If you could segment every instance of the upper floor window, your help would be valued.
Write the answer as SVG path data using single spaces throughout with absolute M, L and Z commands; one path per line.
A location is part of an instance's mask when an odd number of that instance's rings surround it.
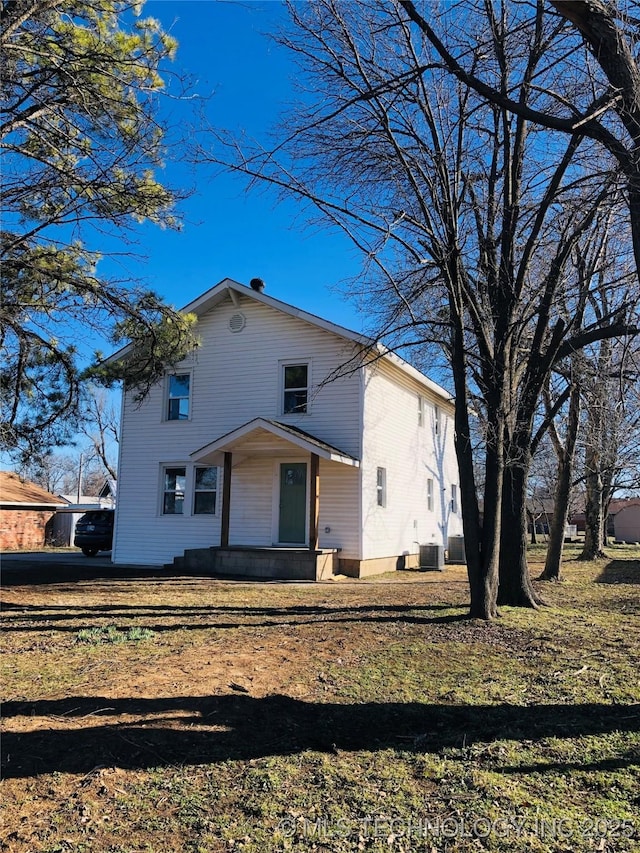
M 196 467 L 195 472 L 194 499 L 194 515 L 203 514 L 215 514 L 216 510 L 218 482 L 218 471 L 217 467 Z
M 163 500 L 163 514 L 184 514 L 184 501 L 186 481 L 186 467 L 172 467 L 164 469 Z
M 190 413 L 190 374 L 187 373 L 183 374 L 173 374 L 168 377 L 167 394 L 167 403 L 166 416 L 167 420 L 188 420 Z
M 377 505 L 385 508 L 387 499 L 386 490 L 386 469 L 382 467 L 377 467 L 377 483 L 376 487 L 377 495 Z
M 429 512 L 433 511 L 434 505 L 434 482 L 432 478 L 427 478 L 427 509 Z
M 417 409 L 418 420 L 418 424 L 421 428 L 424 424 L 424 412 L 425 408 L 424 399 L 421 395 L 418 395 L 417 399 L 417 403 L 418 411 Z
M 308 404 L 308 364 L 294 364 L 284 365 L 283 370 L 283 414 L 298 413 L 306 413 Z
M 434 431 L 437 436 L 441 431 L 441 412 L 440 408 L 436 406 L 434 410 Z

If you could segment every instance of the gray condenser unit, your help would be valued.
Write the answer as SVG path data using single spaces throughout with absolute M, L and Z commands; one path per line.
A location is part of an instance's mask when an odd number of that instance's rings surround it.
M 429 544 L 419 544 L 419 551 L 420 569 L 427 570 L 432 570 L 443 571 L 445 566 L 444 551 L 444 546 L 431 543 Z

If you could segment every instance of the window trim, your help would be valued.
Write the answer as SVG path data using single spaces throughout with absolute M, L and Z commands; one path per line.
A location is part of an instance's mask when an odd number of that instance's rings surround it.
M 420 394 L 417 395 L 418 409 L 418 427 L 424 427 L 425 419 L 425 401 L 424 397 Z
M 163 399 L 163 421 L 169 423 L 183 423 L 191 420 L 192 416 L 193 382 L 193 371 L 189 369 L 170 371 L 165 374 L 165 383 Z M 170 395 L 171 381 L 171 377 L 189 376 L 189 392 L 187 397 L 173 397 Z M 169 411 L 171 400 L 180 400 L 187 399 L 188 403 L 188 412 L 186 418 L 173 418 L 169 417 Z
M 285 417 L 296 416 L 305 416 L 310 414 L 311 406 L 311 384 L 312 364 L 311 359 L 300 358 L 283 360 L 279 361 L 279 411 L 281 415 Z M 303 386 L 298 389 L 286 389 L 285 384 L 285 376 L 286 368 L 291 367 L 301 367 L 304 366 L 307 371 L 306 396 L 305 411 L 286 411 L 285 402 L 285 394 L 287 390 L 301 390 Z
M 433 478 L 427 478 L 427 512 L 434 512 L 434 482 Z
M 188 507 L 186 497 L 188 490 L 189 479 L 188 478 L 188 465 L 173 463 L 168 463 L 161 466 L 160 514 L 164 517 L 180 517 L 186 515 L 185 509 Z M 166 479 L 168 471 L 184 471 L 184 490 L 166 488 Z M 174 495 L 174 501 L 176 495 L 182 493 L 182 512 L 165 512 L 166 496 L 170 494 Z
M 458 514 L 458 495 L 457 493 L 458 489 L 457 484 L 451 484 L 451 500 L 450 504 L 451 508 L 451 512 L 454 514 Z
M 192 516 L 197 517 L 216 517 L 219 513 L 219 493 L 220 473 L 219 466 L 209 465 L 193 465 L 193 481 L 191 506 L 192 510 Z M 208 489 L 198 488 L 197 481 L 197 474 L 198 470 L 205 470 L 208 469 L 214 469 L 216 472 L 216 489 Z M 214 508 L 213 512 L 196 512 L 196 498 L 198 494 L 214 494 Z

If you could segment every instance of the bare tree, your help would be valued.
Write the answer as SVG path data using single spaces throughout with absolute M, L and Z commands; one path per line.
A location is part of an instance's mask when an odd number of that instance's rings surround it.
M 116 449 L 119 442 L 119 413 L 105 391 L 94 387 L 89 387 L 84 395 L 83 418 L 81 425 L 81 431 L 90 441 L 93 453 L 107 476 L 114 480 L 117 480 L 117 466 Z
M 595 350 L 592 368 L 583 381 L 586 419 L 584 439 L 585 529 L 585 543 L 580 559 L 591 560 L 605 556 L 606 526 L 609 505 L 616 489 L 621 488 L 626 481 L 631 484 L 637 475 L 638 427 L 640 420 L 634 400 L 634 389 L 637 396 L 638 375 L 630 365 L 632 353 L 620 345 L 616 346 L 609 341 L 602 341 Z M 627 480 L 625 472 L 631 471 L 631 480 Z
M 498 602 L 536 607 L 540 601 L 531 584 L 526 561 L 526 491 L 536 409 L 547 378 L 555 366 L 589 343 L 634 331 L 624 290 L 609 315 L 598 318 L 578 308 L 588 303 L 592 282 L 580 280 L 575 261 L 599 232 L 604 208 L 619 204 L 618 178 L 579 129 L 566 138 L 531 125 L 527 118 L 478 95 L 474 89 L 455 81 L 400 3 L 361 2 L 347 5 L 329 0 L 290 6 L 292 29 L 281 41 L 294 53 L 316 97 L 288 117 L 278 145 L 268 150 L 239 145 L 233 137 L 213 131 L 215 143 L 201 146 L 198 158 L 231 168 L 313 205 L 323 220 L 341 226 L 367 256 L 367 280 L 383 293 L 388 308 L 381 334 L 408 349 L 438 340 L 447 352 L 455 394 L 455 430 L 472 615 L 489 619 L 496 614 Z M 540 9 L 528 30 L 488 2 L 482 20 L 466 19 L 473 68 L 490 74 L 497 88 L 532 110 L 538 96 L 537 77 L 548 64 L 555 24 L 549 24 Z M 478 500 L 470 407 L 481 416 L 485 435 L 482 516 Z
M 562 441 L 553 416 L 549 420 L 549 433 L 557 460 L 555 484 L 553 495 L 554 507 L 550 531 L 550 535 L 544 569 L 540 577 L 541 580 L 559 580 L 561 575 L 561 566 L 566 527 L 569 515 L 575 453 L 580 419 L 581 390 L 576 369 L 571 369 L 567 391 L 569 396 L 564 439 Z M 546 408 L 548 413 L 553 411 L 552 397 L 548 383 L 544 390 Z
M 519 98 L 517 91 L 498 85 L 489 66 L 479 67 L 475 58 L 484 48 L 484 32 L 476 40 L 467 23 L 473 16 L 484 14 L 494 3 L 465 0 L 439 14 L 430 2 L 399 0 L 413 23 L 428 41 L 451 74 L 482 97 L 531 123 L 572 136 L 578 133 L 596 141 L 612 156 L 624 176 L 636 270 L 640 278 L 640 92 L 640 65 L 638 59 L 638 27 L 632 11 L 638 5 L 635 0 L 552 0 L 546 10 L 542 0 L 529 4 L 518 4 L 517 25 L 524 31 L 545 27 L 544 50 L 549 61 L 537 68 L 534 82 L 540 96 L 535 103 Z

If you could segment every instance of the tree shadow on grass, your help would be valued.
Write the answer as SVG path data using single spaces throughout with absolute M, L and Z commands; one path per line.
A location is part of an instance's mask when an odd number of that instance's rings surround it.
M 151 618 L 158 621 L 144 621 L 144 627 L 158 633 L 183 630 L 225 629 L 271 627 L 294 625 L 353 623 L 363 624 L 372 623 L 401 622 L 411 624 L 426 624 L 451 623 L 467 621 L 466 614 L 458 612 L 462 608 L 447 604 L 411 605 L 365 605 L 345 607 L 332 607 L 309 605 L 278 607 L 195 606 L 153 605 L 103 605 L 53 608 L 47 605 L 25 605 L 9 603 L 3 606 L 3 632 L 21 632 L 52 631 L 78 633 L 80 620 L 87 627 L 123 622 L 123 630 L 127 628 L 125 620 Z
M 230 695 L 116 700 L 98 696 L 27 702 L 8 702 L 2 710 L 6 721 L 15 716 L 37 717 L 37 729 L 30 731 L 7 731 L 3 739 L 4 777 L 28 777 L 52 772 L 87 773 L 100 766 L 140 769 L 161 766 L 180 766 L 296 754 L 308 750 L 327 752 L 393 749 L 420 753 L 441 751 L 501 740 L 537 740 L 640 730 L 640 705 L 608 705 L 600 704 L 525 706 L 506 705 L 460 706 L 413 703 L 311 703 L 276 694 L 262 698 L 234 694 Z M 522 772 L 539 772 L 538 765 Z
M 597 583 L 614 584 L 640 584 L 640 560 L 614 560 L 607 563 L 596 580 Z

